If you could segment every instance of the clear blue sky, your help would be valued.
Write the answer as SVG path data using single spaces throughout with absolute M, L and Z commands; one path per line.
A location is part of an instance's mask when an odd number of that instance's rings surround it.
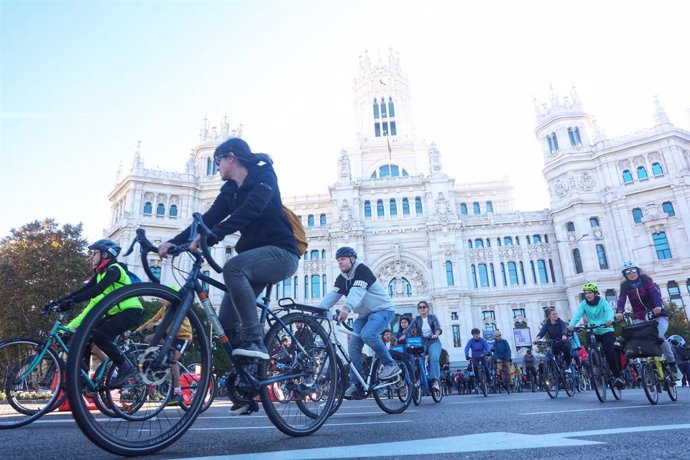
M 635 1 L 528 2 L 386 1 L 32 1 L 0 1 L 0 237 L 31 220 L 52 217 L 63 223 L 84 222 L 88 239 L 98 238 L 110 222 L 109 194 L 120 162 L 127 171 L 139 139 L 146 167 L 182 171 L 206 114 L 214 125 L 226 113 L 232 126 L 244 123 L 244 136 L 255 150 L 274 155 L 284 194 L 324 193 L 336 177 L 336 160 L 341 148 L 350 148 L 355 140 L 352 83 L 357 71 L 357 57 L 365 51 L 385 57 L 390 46 L 400 54 L 401 65 L 410 82 L 417 134 L 439 145 L 446 171 L 459 182 L 497 179 L 509 174 L 516 188 L 516 207 L 526 211 L 548 207 L 548 195 L 541 175 L 542 155 L 534 134 L 533 96 L 545 101 L 551 83 L 564 96 L 574 83 L 588 112 L 594 114 L 608 135 L 619 135 L 653 124 L 653 95 L 658 94 L 673 123 L 690 130 L 690 67 L 687 25 L 690 9 L 686 1 L 641 2 Z

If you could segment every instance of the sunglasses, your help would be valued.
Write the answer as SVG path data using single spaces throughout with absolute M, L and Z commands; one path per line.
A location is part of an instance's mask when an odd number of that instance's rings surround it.
M 417 309 L 419 310 L 424 309 L 428 309 L 428 306 L 422 305 L 420 306 L 418 306 Z
M 628 274 L 638 273 L 638 269 L 634 269 L 635 268 L 631 269 L 626 269 L 624 272 L 624 274 L 630 275 Z
M 220 156 L 214 156 L 214 161 L 217 167 L 218 166 L 219 166 L 221 161 L 226 158 L 228 158 L 232 155 L 224 155 Z

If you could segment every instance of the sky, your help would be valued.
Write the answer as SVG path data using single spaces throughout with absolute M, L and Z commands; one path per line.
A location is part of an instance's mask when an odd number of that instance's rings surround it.
M 217 126 L 226 114 L 232 127 L 243 124 L 243 136 L 255 150 L 273 155 L 283 195 L 325 194 L 336 179 L 339 151 L 355 146 L 353 82 L 358 70 L 358 57 L 368 50 L 374 62 L 395 50 L 410 86 L 414 126 L 419 137 L 437 143 L 446 173 L 459 183 L 496 180 L 508 175 L 515 188 L 515 208 L 525 212 L 549 207 L 541 148 L 535 137 L 534 100 L 547 101 L 551 86 L 563 97 L 574 84 L 587 112 L 594 116 L 607 136 L 614 137 L 654 125 L 654 98 L 657 94 L 673 124 L 690 131 L 690 41 L 687 29 L 689 1 L 487 1 L 483 2 L 382 0 L 72 1 L 0 0 L 0 237 L 29 222 L 50 217 L 62 224 L 84 222 L 84 234 L 90 241 L 102 237 L 111 220 L 108 193 L 113 189 L 118 164 L 128 171 L 139 140 L 145 167 L 182 172 L 191 149 L 197 146 L 204 116 Z

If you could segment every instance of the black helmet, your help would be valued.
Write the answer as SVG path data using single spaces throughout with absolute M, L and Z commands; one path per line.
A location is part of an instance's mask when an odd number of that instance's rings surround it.
M 109 253 L 112 258 L 117 257 L 121 250 L 121 248 L 118 244 L 111 240 L 107 239 L 101 239 L 88 246 L 88 249 L 93 250 L 98 250 Z
M 336 259 L 342 257 L 352 257 L 357 258 L 357 254 L 355 250 L 354 249 L 350 247 L 345 246 L 338 249 L 335 256 Z

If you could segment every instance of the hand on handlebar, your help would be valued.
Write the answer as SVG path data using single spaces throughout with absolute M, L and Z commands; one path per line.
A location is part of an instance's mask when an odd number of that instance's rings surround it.
M 337 318 L 337 321 L 340 322 L 345 322 L 347 319 L 349 315 L 350 311 L 350 309 L 346 307 L 343 307 L 343 309 L 341 309 Z
M 624 315 L 621 313 L 616 313 L 615 317 L 617 321 L 622 321 L 624 319 Z
M 161 244 L 158 249 L 158 254 L 161 260 L 167 257 L 167 254 L 169 250 L 175 246 L 174 244 L 169 242 L 164 242 L 166 243 Z

